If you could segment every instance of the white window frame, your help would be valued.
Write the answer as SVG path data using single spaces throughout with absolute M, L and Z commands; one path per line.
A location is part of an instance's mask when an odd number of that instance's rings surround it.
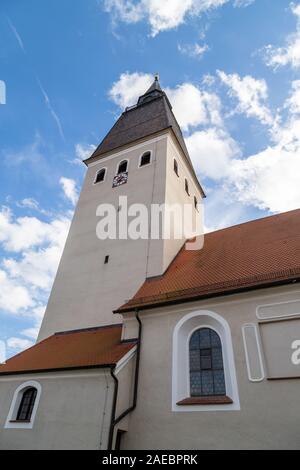
M 4 428 L 7 429 L 32 429 L 34 424 L 35 419 L 42 391 L 42 388 L 39 382 L 33 381 L 29 381 L 21 384 L 15 391 L 13 397 L 8 415 L 6 420 Z M 23 394 L 26 390 L 32 387 L 36 388 L 37 393 L 32 413 L 30 420 L 31 421 L 27 423 L 21 422 L 16 421 L 17 414 L 20 406 Z
M 129 159 L 123 159 L 119 161 L 117 165 L 116 170 L 115 176 L 116 176 L 120 173 L 118 173 L 120 164 L 126 161 L 127 163 L 127 168 L 126 172 L 129 172 Z
M 99 169 L 96 173 L 94 180 L 94 184 L 100 184 L 105 182 L 107 173 L 107 168 L 105 167 L 103 167 Z M 103 181 L 97 182 L 97 177 L 98 175 L 103 169 L 105 172 Z
M 143 168 L 148 166 L 151 165 L 152 161 L 152 150 L 147 150 L 145 151 L 140 155 L 139 160 L 138 168 Z M 142 166 L 141 165 L 142 158 L 145 154 L 149 153 L 150 153 L 150 161 L 149 163 Z
M 224 318 L 214 312 L 204 310 L 200 310 L 185 315 L 177 324 L 174 329 L 173 336 L 173 354 L 172 377 L 172 411 L 177 412 L 218 411 L 236 411 L 240 410 L 240 405 L 233 348 L 230 327 Z M 203 328 L 209 328 L 215 331 L 219 335 L 222 346 L 224 370 L 226 390 L 226 395 L 233 400 L 233 404 L 192 405 L 177 405 L 178 402 L 190 397 L 189 356 L 189 343 L 191 335 L 197 330 Z

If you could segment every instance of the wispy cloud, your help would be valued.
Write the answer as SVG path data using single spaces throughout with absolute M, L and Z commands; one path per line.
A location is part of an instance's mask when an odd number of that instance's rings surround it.
M 178 44 L 178 50 L 179 52 L 192 58 L 202 58 L 205 53 L 209 50 L 209 46 L 206 44 L 201 45 L 197 43 L 193 44 Z
M 43 86 L 39 78 L 37 76 L 37 82 L 45 101 L 45 103 L 51 115 L 57 126 L 60 135 L 63 140 L 65 140 L 65 137 L 63 129 L 60 118 L 59 117 L 55 111 L 52 105 L 48 95 Z
M 76 182 L 72 179 L 64 177 L 60 177 L 60 183 L 63 189 L 66 198 L 74 205 L 75 205 L 78 199 L 78 191 L 76 187 Z
M 282 47 L 276 47 L 272 45 L 266 46 L 263 50 L 265 57 L 266 64 L 270 67 L 274 68 L 275 70 L 281 67 L 288 66 L 288 65 L 295 69 L 300 68 L 300 3 L 296 5 L 292 2 L 290 6 L 292 12 L 295 16 L 297 20 L 297 27 L 296 32 L 289 35 L 286 40 L 286 44 Z
M 69 163 L 80 166 L 82 166 L 83 161 L 91 156 L 96 149 L 96 145 L 92 144 L 82 144 L 78 143 L 77 145 L 76 143 L 75 150 L 76 158 L 72 160 L 69 160 Z
M 21 49 L 25 54 L 26 52 L 23 41 L 19 33 L 9 17 L 7 17 L 7 21 L 9 26 L 17 41 Z
M 48 211 L 41 208 L 38 202 L 33 198 L 29 197 L 16 202 L 16 206 L 22 209 L 36 211 L 42 214 L 49 216 L 51 215 L 51 212 Z
M 63 129 L 60 118 L 59 117 L 54 109 L 52 105 L 49 97 L 39 78 L 37 76 L 36 78 L 37 82 L 45 101 L 45 103 L 58 129 L 60 135 L 63 140 L 65 140 L 65 137 Z M 7 17 L 7 22 L 20 47 L 23 52 L 26 53 L 24 43 L 17 29 L 9 17 Z

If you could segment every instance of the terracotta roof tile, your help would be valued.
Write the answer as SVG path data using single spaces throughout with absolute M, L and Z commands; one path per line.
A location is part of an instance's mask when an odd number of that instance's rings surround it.
M 88 329 L 68 332 L 58 333 L 40 342 L 10 359 L 4 365 L 0 365 L 0 374 L 7 374 L 46 371 L 65 369 L 71 369 L 90 368 L 108 366 L 113 366 L 128 352 L 135 346 L 136 341 L 126 342 L 121 342 L 122 325 L 112 325 L 105 327 Z
M 118 309 L 118 312 L 130 311 L 136 308 L 149 308 L 156 305 L 167 304 L 173 301 L 184 301 L 224 294 L 250 288 L 257 288 L 276 283 L 300 279 L 300 210 L 293 211 L 249 222 L 207 234 L 205 236 L 203 249 L 196 251 L 181 250 L 165 274 L 159 277 L 147 279 L 133 298 L 129 302 Z

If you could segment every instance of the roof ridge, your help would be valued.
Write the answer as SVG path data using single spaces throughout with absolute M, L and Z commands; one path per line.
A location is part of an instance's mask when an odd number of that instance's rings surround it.
M 106 329 L 115 328 L 119 328 L 123 326 L 123 324 L 121 323 L 115 323 L 117 324 L 103 325 L 105 326 L 92 327 L 84 328 L 73 330 L 69 330 L 58 332 L 56 332 L 52 335 L 49 338 L 52 336 L 59 336 L 71 334 L 75 334 L 77 333 L 97 331 Z
M 231 229 L 231 228 L 235 228 L 249 224 L 251 224 L 258 223 L 267 219 L 275 218 L 284 215 L 299 211 L 300 213 L 300 208 L 296 209 L 293 209 L 288 211 L 272 214 L 243 222 L 226 227 L 222 228 L 209 232 L 204 233 L 204 235 L 207 235 L 212 234 Z

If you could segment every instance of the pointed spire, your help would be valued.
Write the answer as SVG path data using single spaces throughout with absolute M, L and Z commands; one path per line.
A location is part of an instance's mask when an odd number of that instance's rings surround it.
M 163 95 L 163 92 L 159 83 L 159 76 L 157 72 L 154 77 L 154 81 L 150 87 L 145 93 L 144 95 L 140 96 L 138 101 L 138 105 L 140 105 L 151 100 L 156 98 L 159 96 Z

